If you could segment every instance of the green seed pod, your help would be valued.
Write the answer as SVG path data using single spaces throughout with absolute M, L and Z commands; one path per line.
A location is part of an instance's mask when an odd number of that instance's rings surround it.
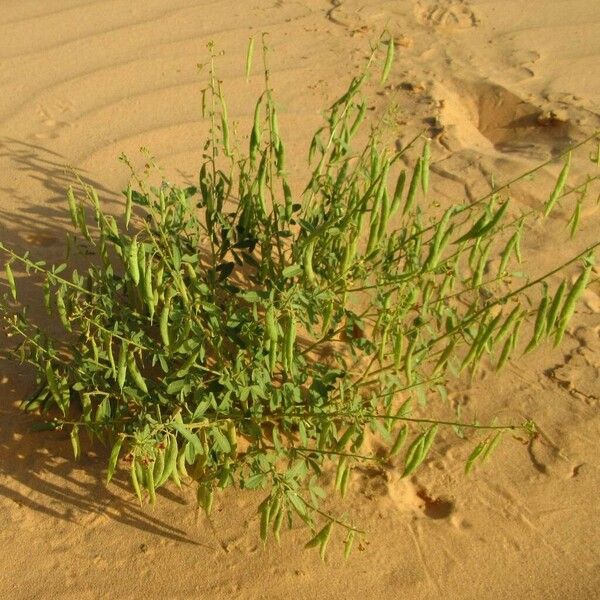
M 118 359 L 117 374 L 117 383 L 122 391 L 126 378 L 127 374 L 127 365 L 128 347 L 128 343 L 122 340 Z
M 559 309 L 563 298 L 566 287 L 566 283 L 563 279 L 558 287 L 552 302 L 548 311 L 547 317 L 546 330 L 549 334 L 553 328 L 554 328 L 558 314 Z
M 405 214 L 411 210 L 413 206 L 416 196 L 418 185 L 421 179 L 422 163 L 422 158 L 419 158 L 414 169 L 407 196 L 406 202 L 403 209 L 403 214 Z
M 351 468 L 347 467 L 342 475 L 340 483 L 340 494 L 341 498 L 345 498 L 349 485 L 350 480 Z
M 401 362 L 404 343 L 404 337 L 403 332 L 399 330 L 396 334 L 394 340 L 393 354 L 394 358 L 394 365 L 395 369 L 399 369 Z
M 236 454 L 237 446 L 237 432 L 235 422 L 231 419 L 227 424 L 227 437 L 229 444 L 231 447 L 231 451 L 234 456 Z
M 396 184 L 393 196 L 390 210 L 390 214 L 393 215 L 398 209 L 400 205 L 406 180 L 406 171 L 402 170 L 399 175 Z
M 15 301 L 17 300 L 17 292 L 16 285 L 10 262 L 7 262 L 5 268 L 6 276 L 7 280 L 12 296 Z
M 137 474 L 137 464 L 134 457 L 134 459 L 132 462 L 130 471 L 130 475 L 132 486 L 140 502 L 142 502 L 142 497 L 140 485 Z
M 265 328 L 267 339 L 273 342 L 277 342 L 279 335 L 274 306 L 270 304 L 265 313 Z
M 565 186 L 569 172 L 571 160 L 571 152 L 569 152 L 564 165 L 560 173 L 554 189 L 544 207 L 544 217 L 547 217 L 561 195 Z
M 366 103 L 363 101 L 360 105 L 357 115 L 353 123 L 350 128 L 349 133 L 349 138 L 353 137 L 365 118 L 367 107 Z
M 285 166 L 285 148 L 283 142 L 280 140 L 278 144 L 276 153 L 277 167 L 277 174 L 280 175 L 284 172 Z
M 71 332 L 72 330 L 71 324 L 67 314 L 67 311 L 64 299 L 65 288 L 62 285 L 57 292 L 56 299 L 57 311 L 61 322 L 67 331 Z
M 369 232 L 369 236 L 365 252 L 365 256 L 369 257 L 375 248 L 378 241 L 379 223 L 376 219 L 371 224 Z
M 138 259 L 138 246 L 137 239 L 133 238 L 130 245 L 129 250 L 127 257 L 127 263 L 128 271 L 136 287 L 139 283 L 140 279 L 140 275 Z
M 155 492 L 156 488 L 154 479 L 154 475 L 153 466 L 148 465 L 144 468 L 145 480 L 145 484 L 149 494 L 149 498 L 151 505 L 155 505 L 156 501 L 156 494 Z
M 523 352 L 526 353 L 533 349 L 538 343 L 546 332 L 547 322 L 547 316 L 549 300 L 547 293 L 547 286 L 545 286 L 544 296 L 543 297 L 538 308 L 533 334 L 531 339 Z
M 401 426 L 399 430 L 395 440 L 391 447 L 389 454 L 389 457 L 393 457 L 397 455 L 400 451 L 407 437 L 408 433 L 408 427 L 406 424 Z
M 305 276 L 307 281 L 309 285 L 314 285 L 316 282 L 316 278 L 313 269 L 313 257 L 314 247 L 315 241 L 313 240 L 307 244 L 304 250 L 303 259 L 303 267 Z
M 388 77 L 393 63 L 394 53 L 394 39 L 390 36 L 388 43 L 386 58 L 382 74 L 381 85 L 385 83 Z
M 348 465 L 347 466 L 348 460 L 346 456 L 341 456 L 338 461 L 336 472 L 335 483 L 335 490 L 338 491 L 341 489 L 341 484 L 343 476 L 347 469 Z
M 442 372 L 444 368 L 445 368 L 457 342 L 457 339 L 453 337 L 443 351 L 438 360 L 434 369 L 433 373 L 436 374 Z
M 508 332 L 510 328 L 515 322 L 517 318 L 521 313 L 521 306 L 517 304 L 513 309 L 497 333 L 496 337 L 496 341 L 502 341 Z
M 430 154 L 430 149 L 431 139 L 426 139 L 423 149 L 422 159 L 421 180 L 422 190 L 425 195 L 428 191 L 429 181 L 429 176 Z
M 408 449 L 405 460 L 405 467 L 401 477 L 405 477 L 411 474 L 417 468 L 424 458 L 424 454 L 425 434 L 420 434 L 413 442 Z
M 128 229 L 132 213 L 133 190 L 130 183 L 127 188 L 126 195 L 125 216 L 124 221 L 125 219 L 125 228 Z
M 153 468 L 153 479 L 157 488 L 160 486 L 164 471 L 165 467 L 165 454 L 163 450 L 157 449 L 155 454 L 155 458 Z
M 278 543 L 280 542 L 280 532 L 283 524 L 283 520 L 285 516 L 286 511 L 283 506 L 282 506 L 277 514 L 274 519 L 273 524 L 273 533 L 275 538 Z
M 262 503 L 259 508 L 260 516 L 260 538 L 265 544 L 268 534 L 268 528 L 270 521 L 270 513 L 271 507 L 269 499 L 268 499 Z
M 134 382 L 141 391 L 148 394 L 148 389 L 144 379 L 139 370 L 136 363 L 135 356 L 133 352 L 129 352 L 127 358 L 127 368 Z
M 278 345 L 276 341 L 270 339 L 269 344 L 269 370 L 272 374 L 275 370 L 277 361 L 278 351 Z
M 157 481 L 158 488 L 162 485 L 171 477 L 179 488 L 180 486 L 180 482 L 177 470 L 178 446 L 176 436 L 172 435 L 167 435 L 167 446 L 164 455 L 164 466 L 160 480 Z
M 70 186 L 67 192 L 67 199 L 72 223 L 75 227 L 79 227 L 79 215 L 78 211 L 77 204 L 72 187 Z
M 112 335 L 107 331 L 102 331 L 102 337 L 104 345 L 104 349 L 108 357 L 111 368 L 112 377 L 116 378 L 117 371 L 113 352 L 112 343 Z
M 144 271 L 144 295 L 146 303 L 148 309 L 151 322 L 153 318 L 155 310 L 154 295 L 154 291 L 152 281 L 152 258 L 148 256 Z
M 554 345 L 557 346 L 561 341 L 567 326 L 574 313 L 577 302 L 584 291 L 587 285 L 591 271 L 593 265 L 589 264 L 588 265 L 579 276 L 566 298 L 558 320 L 558 323 Z
M 47 383 L 53 398 L 56 404 L 64 411 L 64 400 L 55 374 L 50 361 L 47 361 L 45 368 L 45 372 Z

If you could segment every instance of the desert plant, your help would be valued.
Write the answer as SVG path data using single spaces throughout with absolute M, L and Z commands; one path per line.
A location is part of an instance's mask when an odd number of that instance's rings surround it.
M 285 147 L 280 136 L 264 46 L 265 90 L 256 103 L 247 155 L 237 149 L 211 51 L 206 101 L 210 130 L 196 187 L 179 187 L 164 180 L 155 188 L 130 165 L 133 181 L 124 192 L 124 214 L 118 219 L 104 209 L 95 190 L 81 180 L 67 192 L 70 217 L 91 260 L 86 272 L 54 266 L 0 245 L 6 260 L 6 287 L 0 310 L 4 331 L 20 340 L 13 356 L 35 368 L 39 389 L 23 406 L 45 416 L 45 427 L 70 432 L 75 457 L 79 456 L 81 431 L 110 445 L 108 482 L 120 463 L 128 465 L 134 493 L 154 504 L 156 489 L 168 483 L 196 482 L 198 503 L 209 514 L 215 491 L 231 486 L 267 492 L 259 507 L 261 539 L 278 538 L 283 525 L 300 517 L 313 532 L 307 546 L 318 546 L 323 556 L 334 526 L 344 529 L 346 554 L 359 530 L 351 521 L 324 508 L 323 470 L 330 464 L 335 470 L 332 485 L 343 498 L 350 484 L 352 467 L 365 461 L 385 462 L 402 452 L 402 476 L 410 476 L 427 457 L 440 427 L 452 427 L 461 437 L 468 429 L 482 435 L 467 461 L 467 471 L 488 457 L 506 431 L 534 432 L 534 423 L 502 424 L 440 420 L 426 412 L 428 398 L 444 397 L 446 381 L 486 359 L 500 367 L 518 351 L 524 324 L 534 323 L 526 351 L 549 339 L 558 345 L 592 272 L 594 245 L 533 280 L 514 271 L 521 258 L 520 241 L 532 221 L 541 221 L 559 204 L 577 198 L 570 226 L 575 233 L 582 200 L 597 176 L 569 188 L 567 178 L 572 152 L 592 137 L 564 153 L 565 165 L 546 205 L 519 215 L 510 207 L 509 186 L 528 173 L 492 190 L 477 201 L 441 208 L 435 202 L 424 208 L 429 178 L 430 140 L 419 134 L 407 147 L 392 152 L 381 140 L 389 126 L 385 118 L 371 127 L 356 151 L 353 144 L 367 115 L 366 87 L 382 47 L 386 50 L 381 79 L 387 79 L 393 60 L 394 40 L 383 38 L 343 95 L 328 108 L 324 126 L 314 135 L 309 154 L 311 172 L 303 194 L 294 194 L 287 179 Z M 54 339 L 20 307 L 12 266 L 19 265 L 31 278 L 41 278 L 46 309 L 63 324 L 64 334 Z M 583 267 L 574 285 L 566 280 L 550 291 L 548 277 L 576 262 Z M 371 435 L 388 443 L 388 455 L 364 450 Z M 403 169 L 401 161 L 423 142 L 412 173 Z

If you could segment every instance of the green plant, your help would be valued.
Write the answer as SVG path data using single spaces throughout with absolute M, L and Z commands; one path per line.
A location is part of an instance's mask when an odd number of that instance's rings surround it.
M 344 497 L 354 465 L 366 461 L 384 462 L 404 451 L 403 476 L 409 476 L 426 459 L 440 427 L 449 425 L 461 436 L 467 428 L 483 435 L 467 462 L 467 471 L 489 456 L 507 430 L 534 431 L 533 423 L 499 425 L 436 419 L 426 414 L 426 400 L 433 395 L 444 397 L 446 380 L 486 359 L 501 367 L 517 350 L 523 324 L 534 321 L 528 351 L 550 337 L 558 345 L 591 274 L 593 245 L 548 273 L 531 280 L 513 272 L 521 258 L 520 243 L 530 221 L 544 219 L 558 202 L 578 196 L 570 230 L 575 233 L 582 200 L 597 176 L 587 178 L 581 185 L 566 187 L 571 149 L 555 188 L 543 209 L 511 216 L 508 188 L 523 175 L 469 204 L 422 207 L 429 180 L 430 141 L 420 135 L 401 151 L 391 152 L 381 140 L 388 127 L 385 118 L 371 129 L 359 150 L 352 148 L 368 109 L 363 93 L 382 45 L 387 48 L 382 80 L 386 80 L 393 62 L 393 41 L 379 42 L 365 69 L 327 111 L 325 124 L 314 136 L 308 156 L 312 170 L 302 196 L 292 193 L 286 173 L 284 143 L 280 137 L 264 47 L 265 91 L 257 100 L 247 156 L 235 148 L 212 49 L 206 93 L 210 130 L 196 187 L 179 187 L 164 181 L 154 188 L 131 167 L 133 183 L 124 193 L 124 215 L 119 220 L 104 210 L 94 189 L 81 181 L 66 194 L 72 222 L 92 259 L 85 273 L 44 263 L 0 245 L 6 258 L 6 291 L 0 304 L 3 328 L 20 341 L 12 354 L 35 368 L 39 389 L 23 406 L 45 415 L 45 428 L 69 430 L 76 458 L 82 430 L 110 445 L 108 482 L 121 462 L 127 463 L 136 495 L 155 503 L 155 490 L 166 483 L 196 482 L 198 503 L 210 514 L 215 490 L 233 485 L 267 493 L 259 507 L 261 539 L 279 535 L 284 524 L 300 517 L 314 533 L 308 544 L 324 553 L 334 525 L 346 530 L 346 555 L 359 528 L 323 508 L 322 472 L 331 462 L 335 468 L 334 488 Z M 62 322 L 65 334 L 53 339 L 20 308 L 12 265 L 20 265 L 29 276 L 43 278 L 43 298 L 49 314 Z M 576 261 L 584 268 L 573 286 L 564 281 L 551 293 L 547 281 L 550 276 Z M 389 444 L 388 457 L 363 451 L 364 441 L 373 434 Z M 421 138 L 425 142 L 411 174 L 401 168 L 401 160 Z M 533 303 L 528 293 L 541 289 L 542 299 Z

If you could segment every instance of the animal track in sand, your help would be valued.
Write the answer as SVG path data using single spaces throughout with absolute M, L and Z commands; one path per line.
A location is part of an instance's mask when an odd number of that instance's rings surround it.
M 478 19 L 469 4 L 466 0 L 438 0 L 433 2 L 425 2 L 419 1 L 415 6 L 415 13 L 417 18 L 422 24 L 431 26 L 441 29 L 464 29 L 476 26 L 478 23 Z
M 490 145 L 496 150 L 503 152 L 517 152 L 525 150 L 529 152 L 537 147 L 545 151 L 558 152 L 568 146 L 571 140 L 572 125 L 567 116 L 559 118 L 546 118 L 547 113 L 537 106 L 524 100 L 501 85 L 488 81 L 473 82 L 458 80 L 450 87 L 439 87 L 435 92 L 436 97 L 440 98 L 440 122 L 445 127 L 453 129 L 455 135 L 463 147 L 483 146 Z
M 569 354 L 565 356 L 564 362 L 549 369 L 545 373 L 547 377 L 568 391 L 572 396 L 581 400 L 591 406 L 600 406 L 597 383 L 600 378 L 600 326 L 595 327 L 579 327 L 573 334 L 578 343 L 577 347 Z
M 361 476 L 359 483 L 359 489 L 366 497 L 371 499 L 387 497 L 398 511 L 402 513 L 410 513 L 436 520 L 449 518 L 455 513 L 455 503 L 447 498 L 434 496 L 424 487 L 420 485 L 413 479 L 402 478 L 394 472 L 370 468 L 355 469 Z
M 53 111 L 45 106 L 39 105 L 37 111 L 37 113 L 44 128 L 43 130 L 34 133 L 30 136 L 35 139 L 57 139 L 64 128 L 69 128 L 73 125 L 69 121 L 56 119 Z M 72 105 L 69 103 L 60 102 L 57 108 L 62 114 L 72 111 Z

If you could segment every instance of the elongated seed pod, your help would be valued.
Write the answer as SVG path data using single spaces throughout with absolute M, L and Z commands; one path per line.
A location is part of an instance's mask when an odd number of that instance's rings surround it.
M 416 346 L 417 336 L 413 335 L 410 340 L 405 358 L 404 365 L 404 369 L 406 377 L 407 382 L 409 386 L 413 384 L 413 358 L 415 346 Z
M 379 224 L 378 220 L 374 220 L 371 224 L 369 232 L 369 236 L 365 252 L 365 256 L 369 257 L 374 250 L 378 240 Z
M 390 211 L 391 216 L 396 212 L 399 207 L 401 202 L 405 184 L 406 180 L 406 171 L 402 170 L 399 175 L 396 184 L 393 196 Z
M 145 381 L 143 377 L 138 369 L 136 361 L 134 352 L 129 352 L 127 358 L 127 368 L 134 382 L 137 386 L 142 392 L 147 393 L 148 389 Z
M 498 331 L 496 337 L 496 341 L 502 341 L 508 332 L 510 328 L 515 322 L 517 318 L 521 313 L 521 305 L 515 306 Z
M 549 300 L 546 289 L 543 297 L 538 308 L 533 334 L 531 339 L 523 352 L 526 353 L 533 349 L 538 343 L 545 333 L 547 325 L 547 316 Z
M 411 210 L 413 206 L 416 196 L 416 194 L 421 177 L 422 163 L 422 158 L 419 158 L 415 167 L 409 187 L 406 201 L 403 210 L 403 214 L 405 214 Z
M 582 200 L 581 198 L 577 200 L 575 208 L 571 218 L 568 224 L 570 234 L 570 238 L 573 238 L 577 230 L 579 224 L 581 213 Z
M 434 369 L 433 373 L 436 374 L 443 371 L 457 343 L 457 338 L 453 337 L 442 352 L 438 360 Z
M 566 283 L 563 279 L 559 285 L 556 292 L 552 302 L 548 311 L 547 317 L 546 330 L 549 334 L 554 327 L 562 301 L 566 287 Z
M 130 475 L 132 486 L 134 490 L 136 495 L 142 504 L 142 495 L 140 485 L 137 474 L 137 464 L 135 458 L 134 458 L 131 465 L 130 471 Z
M 250 74 L 252 63 L 253 54 L 254 46 L 254 37 L 250 36 L 249 40 L 246 58 L 246 66 L 245 71 L 246 79 L 248 82 Z
M 593 265 L 589 264 L 582 272 L 569 292 L 566 298 L 559 317 L 554 345 L 557 346 L 561 341 L 567 326 L 574 313 L 577 302 L 584 291 L 587 285 L 591 271 Z
M 64 403 L 63 396 L 60 389 L 58 382 L 50 361 L 46 361 L 45 372 L 46 378 L 48 385 L 48 387 L 56 404 L 64 411 Z
M 111 372 L 113 379 L 116 379 L 117 373 L 116 365 L 112 345 L 112 337 L 110 333 L 105 330 L 102 335 L 104 344 L 104 348 L 106 353 L 108 357 L 111 368 Z
M 270 373 L 274 373 L 277 361 L 278 351 L 278 345 L 276 340 L 270 340 L 269 345 L 269 369 Z
M 547 217 L 561 195 L 567 180 L 570 168 L 571 158 L 571 152 L 568 152 L 567 158 L 558 178 L 555 186 L 544 208 L 544 217 Z
M 386 58 L 383 69 L 382 73 L 381 84 L 384 84 L 387 80 L 393 63 L 394 53 L 394 39 L 390 36 L 388 43 Z
M 15 301 L 17 300 L 17 293 L 15 280 L 10 263 L 11 262 L 7 262 L 5 266 L 6 277 L 12 296 Z
M 353 123 L 350 128 L 349 133 L 349 138 L 353 137 L 360 126 L 364 119 L 366 114 L 367 106 L 365 102 L 361 102 L 357 115 Z
M 275 313 L 274 305 L 269 305 L 265 313 L 265 329 L 268 341 L 277 342 L 279 335 Z
M 117 374 L 117 383 L 122 391 L 126 378 L 127 374 L 127 363 L 128 347 L 128 343 L 122 340 L 118 359 Z
M 400 367 L 404 342 L 404 336 L 402 331 L 398 331 L 394 338 L 394 345 L 393 349 L 394 365 L 395 369 L 399 369 Z
M 126 196 L 125 215 L 124 219 L 125 223 L 125 228 L 128 229 L 132 213 L 133 195 L 133 191 L 131 185 L 129 184 L 126 191 Z
M 387 343 L 388 333 L 390 325 L 389 324 L 384 327 L 382 333 L 381 338 L 378 350 L 378 357 L 379 363 L 383 366 L 385 358 L 385 353 L 387 349 Z
M 284 518 L 287 511 L 282 506 L 279 511 L 275 517 L 273 523 L 273 534 L 275 538 L 278 543 L 280 542 L 280 533 L 283 523 Z
M 77 207 L 77 203 L 74 194 L 73 188 L 70 185 L 67 193 L 67 197 L 68 205 L 72 223 L 75 228 L 79 226 L 78 218 L 79 220 L 79 215 Z
M 428 194 L 429 180 L 430 151 L 431 140 L 427 139 L 424 144 L 422 156 L 421 182 L 423 194 Z
M 279 139 L 276 151 L 277 174 L 281 176 L 285 169 L 285 157 L 286 159 L 285 151 L 285 147 L 283 142 Z
M 129 250 L 127 257 L 127 265 L 128 271 L 136 287 L 139 283 L 140 279 L 140 275 L 138 259 L 138 246 L 137 239 L 133 238 L 130 245 Z
M 383 191 L 383 195 L 381 205 L 381 210 L 380 214 L 379 227 L 377 237 L 379 242 L 384 236 L 386 232 L 390 216 L 390 203 L 388 194 L 387 187 L 384 186 Z
M 313 286 L 316 282 L 316 278 L 313 269 L 313 257 L 314 247 L 315 241 L 313 240 L 307 244 L 304 250 L 303 257 L 303 264 L 304 274 L 308 283 Z
M 179 475 L 178 477 L 176 465 L 178 454 L 178 446 L 176 436 L 168 435 L 167 438 L 167 446 L 164 455 L 164 463 L 161 476 L 157 481 L 157 487 L 159 487 L 165 483 L 171 476 L 179 487 L 180 486 Z M 176 477 L 172 477 L 174 473 Z
M 268 151 L 266 150 L 262 156 L 259 166 L 258 171 L 257 177 L 258 185 L 258 197 L 263 214 L 267 214 L 266 198 L 265 193 L 267 170 L 267 163 L 266 165 Z
M 160 483 L 163 476 L 165 465 L 165 453 L 161 449 L 157 449 L 155 455 L 155 459 L 153 467 L 153 479 L 157 488 L 160 486 Z
M 345 498 L 349 486 L 351 470 L 351 468 L 349 465 L 345 470 L 342 476 L 340 484 L 340 497 Z
M 152 258 L 149 254 L 146 261 L 144 272 L 144 295 L 149 314 L 150 320 L 152 322 L 155 310 L 154 296 L 154 292 L 152 280 Z
M 61 286 L 58 291 L 56 297 L 56 302 L 58 315 L 61 322 L 67 331 L 71 332 L 72 330 L 71 324 L 67 314 L 66 306 L 64 300 L 64 296 L 65 288 Z
M 389 452 L 389 457 L 393 457 L 397 455 L 400 451 L 403 445 L 406 440 L 408 433 L 408 426 L 405 424 L 401 426 Z
M 500 313 L 494 317 L 486 327 L 477 343 L 476 360 L 479 360 L 483 353 L 489 340 L 490 340 L 494 331 L 501 319 L 503 313 Z
M 149 498 L 151 505 L 155 505 L 156 501 L 156 488 L 154 478 L 154 473 L 152 465 L 147 465 L 144 470 L 146 482 L 145 483 L 149 494 Z
M 423 457 L 423 448 L 425 440 L 425 434 L 421 434 L 412 442 L 407 451 L 405 459 L 405 467 L 401 477 L 406 477 L 414 471 L 420 463 Z

